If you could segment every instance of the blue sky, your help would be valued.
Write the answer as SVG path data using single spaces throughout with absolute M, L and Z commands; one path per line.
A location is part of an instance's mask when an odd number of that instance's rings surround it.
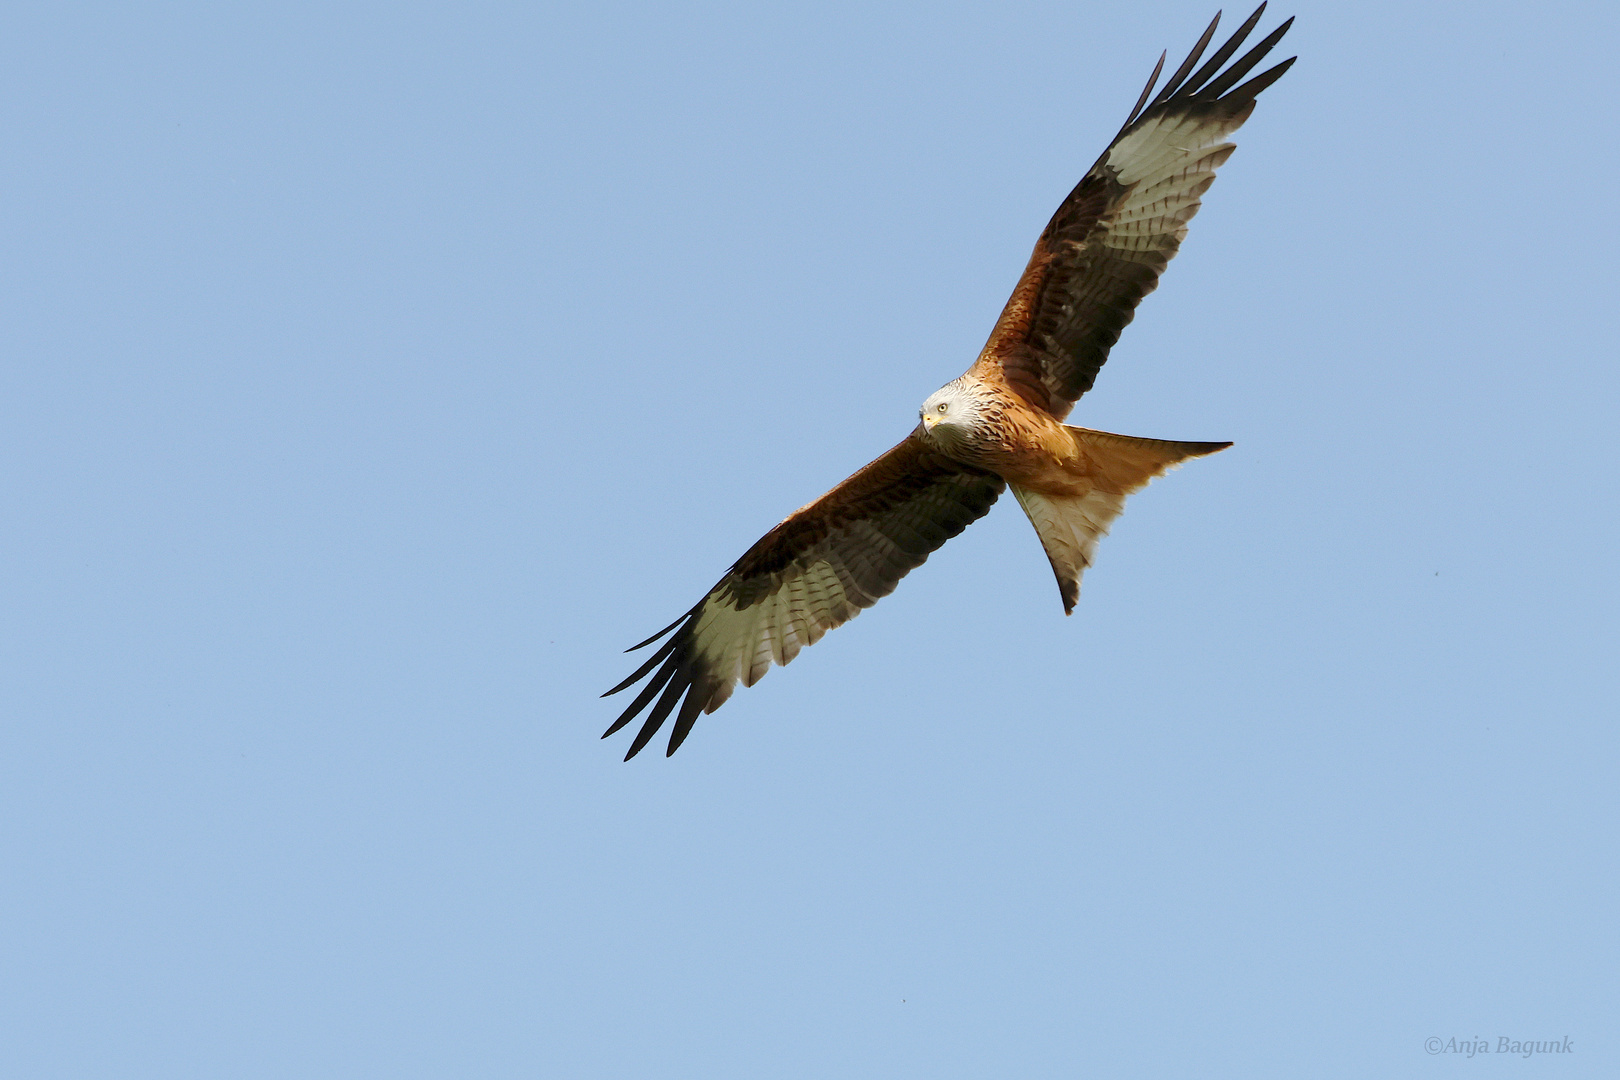
M 1293 4 L 1292 72 L 1264 95 L 1178 257 L 1071 421 L 1142 436 L 1236 442 L 1134 498 L 1066 619 L 1038 541 L 1010 498 L 935 555 L 888 599 L 702 721 L 674 759 L 596 739 L 618 710 L 595 696 L 630 670 L 621 650 L 685 611 L 758 535 L 903 436 L 922 398 L 970 364 L 1051 210 L 1115 132 L 1161 49 L 1180 59 L 1213 4 L 598 5 L 571 13 L 526 5 L 22 5 L 0 35 L 4 277 L 0 319 L 0 943 L 6 1071 L 33 1077 L 1422 1077 L 1495 1065 L 1425 1052 L 1425 1039 L 1571 1039 L 1574 1053 L 1506 1068 L 1608 1077 L 1618 1066 L 1616 531 L 1616 10 L 1604 5 Z

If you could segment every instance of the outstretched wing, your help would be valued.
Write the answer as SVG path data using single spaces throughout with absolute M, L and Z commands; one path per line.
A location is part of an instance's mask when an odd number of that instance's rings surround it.
M 981 377 L 1000 377 L 1025 400 L 1061 420 L 1088 389 L 1141 299 L 1154 289 L 1169 260 L 1175 255 L 1215 171 L 1235 148 L 1223 140 L 1246 121 L 1258 94 L 1290 68 L 1292 58 L 1237 86 L 1289 29 L 1291 18 L 1221 72 L 1266 9 L 1264 3 L 1196 73 L 1192 69 L 1213 37 L 1219 14 L 1166 86 L 1149 102 L 1164 62 L 1163 56 L 1120 134 L 1057 210 L 1036 245 L 1028 265 L 972 371 Z
M 687 736 L 699 712 L 711 713 L 729 697 L 737 682 L 753 686 L 774 663 L 787 664 L 800 650 L 891 592 L 902 577 L 948 540 L 987 512 L 1006 485 L 999 477 L 953 462 L 929 449 L 914 434 L 812 503 L 795 512 L 749 549 L 695 608 L 635 649 L 672 635 L 639 669 L 608 693 L 618 693 L 652 672 L 652 677 L 603 737 L 616 733 L 658 697 L 625 757 L 628 761 L 650 741 L 682 697 L 667 751 L 671 755 Z

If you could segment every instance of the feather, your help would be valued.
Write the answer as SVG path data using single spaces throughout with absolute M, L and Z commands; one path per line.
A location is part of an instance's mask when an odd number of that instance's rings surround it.
M 1127 495 L 1176 462 L 1230 445 L 1135 439 L 1060 425 L 1075 401 L 1090 389 L 1112 346 L 1178 250 L 1205 192 L 1234 148 L 1226 139 L 1248 119 L 1258 95 L 1290 68 L 1291 58 L 1238 85 L 1286 34 L 1290 19 L 1228 66 L 1265 11 L 1264 3 L 1199 66 L 1220 22 L 1218 14 L 1155 96 L 1167 54 L 1162 54 L 1120 131 L 1051 217 L 977 361 L 959 383 L 993 405 L 971 429 L 952 423 L 932 430 L 926 425 L 821 497 L 792 514 L 748 549 L 695 607 L 631 651 L 665 640 L 609 696 L 647 680 L 604 737 L 646 714 L 625 758 L 639 754 L 673 714 L 666 755 L 688 739 L 698 716 L 720 708 L 739 684 L 749 686 L 888 594 L 934 551 L 988 511 L 1010 481 L 1049 556 L 1066 610 L 1072 610 L 1098 540 L 1122 509 Z
M 1061 422 L 1078 398 L 1090 389 L 1111 348 L 1180 245 L 1217 168 L 1229 157 L 1233 146 L 1225 141 L 1251 114 L 1255 96 L 1287 71 L 1291 59 L 1232 89 L 1282 38 L 1293 20 L 1283 23 L 1222 72 L 1266 10 L 1263 3 L 1194 73 L 1187 74 L 1212 39 L 1217 21 L 1213 21 L 1158 95 L 1143 110 L 1140 101 L 1121 132 L 1053 215 L 971 373 L 1009 386 L 1031 406 Z
M 820 498 L 789 517 L 746 552 L 700 604 L 648 643 L 673 632 L 668 642 L 609 694 L 624 690 L 663 664 L 603 737 L 616 732 L 653 704 L 626 758 L 645 748 L 686 692 L 670 736 L 669 754 L 688 736 L 699 712 L 711 712 L 728 697 L 737 682 L 751 687 L 775 664 L 784 665 L 810 644 L 892 591 L 899 580 L 926 560 L 927 556 L 988 510 L 1005 486 L 1000 478 L 943 457 L 913 435 Z

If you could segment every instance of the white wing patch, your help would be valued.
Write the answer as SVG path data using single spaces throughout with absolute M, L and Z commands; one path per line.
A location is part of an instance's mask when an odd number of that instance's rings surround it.
M 1223 117 L 1169 114 L 1147 121 L 1114 144 L 1106 155 L 1104 164 L 1113 171 L 1119 184 L 1130 186 L 1146 181 L 1150 184 L 1175 170 L 1177 161 L 1215 147 L 1229 134 L 1238 129 L 1247 118 L 1247 109 L 1234 116 Z
M 793 660 L 802 648 L 816 643 L 828 630 L 839 626 L 881 598 L 867 593 L 821 551 L 811 550 L 798 562 L 781 571 L 781 583 L 764 598 L 739 612 L 722 587 L 711 593 L 693 629 L 693 653 L 700 665 L 712 674 L 714 689 L 704 712 L 712 712 L 728 698 L 738 682 L 752 687 L 773 664 L 785 665 Z
M 1150 122 L 1125 137 L 1108 152 L 1104 163 L 1128 192 L 1105 220 L 1106 230 L 1101 243 L 1115 251 L 1173 254 L 1186 235 L 1188 223 L 1201 206 L 1201 196 L 1213 182 L 1216 170 L 1232 155 L 1235 145 L 1221 140 L 1239 127 L 1247 112 L 1231 118 L 1168 116 Z

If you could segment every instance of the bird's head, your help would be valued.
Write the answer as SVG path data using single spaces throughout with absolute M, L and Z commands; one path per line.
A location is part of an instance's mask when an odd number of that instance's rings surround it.
M 984 403 L 964 379 L 957 379 L 941 388 L 926 399 L 919 411 L 924 435 L 946 445 L 966 441 L 971 431 L 980 421 Z

